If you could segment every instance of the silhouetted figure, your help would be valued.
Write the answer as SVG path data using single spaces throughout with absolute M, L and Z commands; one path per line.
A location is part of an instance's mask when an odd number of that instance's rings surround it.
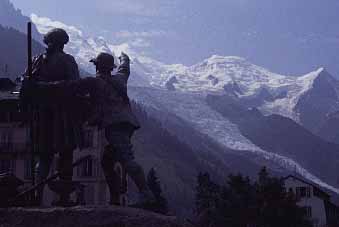
M 97 115 L 94 119 L 94 123 L 105 129 L 105 136 L 109 144 L 105 150 L 102 159 L 102 165 L 107 182 L 110 190 L 111 198 L 111 204 L 120 204 L 119 197 L 118 198 L 120 188 L 114 185 L 118 177 L 114 171 L 113 166 L 116 161 L 121 162 L 127 173 L 137 185 L 140 195 L 138 206 L 142 206 L 147 203 L 152 201 L 153 197 L 147 185 L 143 169 L 135 160 L 131 138 L 135 132 L 140 126 L 138 121 L 131 109 L 129 98 L 127 92 L 127 84 L 130 73 L 130 59 L 126 54 L 122 53 L 120 57 L 120 65 L 115 75 L 111 74 L 115 67 L 114 58 L 111 54 L 101 53 L 94 59 L 90 61 L 96 65 L 96 78 L 98 86 L 92 90 L 91 95 L 99 105 Z
M 63 51 L 64 45 L 68 43 L 69 37 L 67 33 L 62 29 L 53 29 L 44 36 L 44 42 L 47 46 L 45 53 L 40 55 L 33 60 L 33 67 L 32 78 L 26 78 L 21 93 L 21 97 L 24 108 L 28 112 L 28 116 L 32 122 L 31 129 L 33 141 L 34 151 L 38 154 L 39 160 L 37 167 L 37 181 L 39 182 L 46 178 L 49 174 L 52 162 L 55 154 L 59 154 L 57 168 L 61 173 L 60 180 L 68 182 L 72 180 L 73 171 L 71 166 L 73 159 L 73 151 L 76 147 L 80 132 L 80 125 L 76 115 L 73 109 L 72 102 L 68 99 L 61 99 L 64 94 L 63 90 L 59 91 L 60 98 L 60 102 L 55 102 L 55 100 L 51 100 L 47 97 L 33 95 L 32 90 L 28 91 L 26 86 L 27 80 L 41 82 L 45 82 L 68 81 L 80 79 L 78 66 L 74 58 Z M 40 204 L 42 202 L 44 187 L 40 187 L 38 194 Z M 66 203 L 70 198 L 61 198 Z

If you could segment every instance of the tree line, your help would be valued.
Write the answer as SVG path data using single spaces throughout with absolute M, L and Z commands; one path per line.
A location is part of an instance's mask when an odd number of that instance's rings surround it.
M 311 221 L 307 218 L 305 210 L 297 205 L 298 200 L 294 194 L 285 190 L 283 179 L 272 177 L 264 167 L 258 174 L 258 179 L 253 182 L 247 177 L 240 175 L 230 175 L 224 184 L 220 185 L 214 182 L 208 173 L 200 173 L 197 178 L 196 195 L 196 211 L 198 218 L 198 223 L 200 227 L 288 227 L 313 227 Z

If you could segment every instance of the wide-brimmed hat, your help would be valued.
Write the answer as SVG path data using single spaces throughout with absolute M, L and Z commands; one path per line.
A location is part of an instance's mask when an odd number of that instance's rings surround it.
M 99 53 L 97 57 L 90 60 L 90 62 L 91 62 L 98 66 L 99 65 L 103 67 L 111 68 L 115 68 L 118 66 L 115 64 L 115 60 L 113 56 L 113 55 L 106 53 Z

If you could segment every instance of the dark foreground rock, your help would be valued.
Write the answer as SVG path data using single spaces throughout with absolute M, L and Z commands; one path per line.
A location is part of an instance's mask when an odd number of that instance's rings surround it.
M 0 209 L 0 227 L 184 227 L 184 225 L 179 223 L 179 221 L 174 217 L 165 216 L 137 209 L 117 207 L 76 207 L 72 208 L 59 208 L 37 209 L 26 209 L 22 208 L 4 209 Z

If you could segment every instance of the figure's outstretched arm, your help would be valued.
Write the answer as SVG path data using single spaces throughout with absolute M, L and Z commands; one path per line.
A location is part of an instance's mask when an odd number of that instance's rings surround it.
M 119 82 L 127 84 L 128 78 L 129 80 L 130 72 L 130 59 L 128 55 L 123 52 L 122 51 L 120 58 L 119 56 L 120 64 L 117 71 L 116 75 L 114 77 L 119 80 Z

